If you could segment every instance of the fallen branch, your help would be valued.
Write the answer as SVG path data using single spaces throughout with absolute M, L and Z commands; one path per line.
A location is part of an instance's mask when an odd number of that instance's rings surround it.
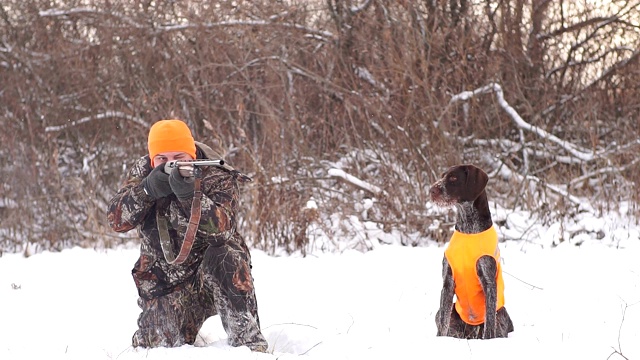
M 563 140 L 552 134 L 536 126 L 534 126 L 524 121 L 514 108 L 504 99 L 503 88 L 498 84 L 492 83 L 472 91 L 466 91 L 453 96 L 448 104 L 450 104 L 462 101 L 466 101 L 478 95 L 490 93 L 495 93 L 499 104 L 503 109 L 515 123 L 518 128 L 531 132 L 546 140 L 550 141 L 560 146 L 574 157 L 586 162 L 599 158 L 603 151 L 595 152 L 587 150 L 567 141 Z
M 359 188 L 367 191 L 372 193 L 376 195 L 380 195 L 381 194 L 386 195 L 384 191 L 380 188 L 374 185 L 361 180 L 349 174 L 342 170 L 333 168 L 335 169 L 329 169 L 328 173 L 331 177 L 340 178 L 349 183 Z

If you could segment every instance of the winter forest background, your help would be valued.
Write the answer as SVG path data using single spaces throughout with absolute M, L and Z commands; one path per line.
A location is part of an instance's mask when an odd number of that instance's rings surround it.
M 583 214 L 598 217 L 618 210 L 638 223 L 640 168 L 640 0 L 515 0 L 137 1 L 88 1 L 3 0 L 0 6 L 0 253 L 57 250 L 74 246 L 108 248 L 135 238 L 135 231 L 123 236 L 112 232 L 106 223 L 106 207 L 134 159 L 146 153 L 146 135 L 151 124 L 159 119 L 178 118 L 187 121 L 197 139 L 219 148 L 229 163 L 251 176 L 254 182 L 243 186 L 243 232 L 252 247 L 267 251 L 306 252 L 316 250 L 368 249 L 389 238 L 410 246 L 448 239 L 454 213 L 437 211 L 429 203 L 428 187 L 450 164 L 475 163 L 492 174 L 488 196 L 499 208 L 525 212 L 531 223 L 562 226 Z M 554 241 L 563 242 L 577 235 L 598 239 L 602 235 L 585 226 Z M 517 237 L 527 238 L 527 229 L 519 229 Z

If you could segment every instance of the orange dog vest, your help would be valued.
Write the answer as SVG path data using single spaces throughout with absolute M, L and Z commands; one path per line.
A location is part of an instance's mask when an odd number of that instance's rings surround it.
M 455 304 L 456 309 L 462 320 L 471 325 L 479 325 L 485 321 L 485 298 L 476 269 L 476 262 L 481 256 L 488 255 L 493 257 L 497 263 L 496 281 L 497 285 L 497 304 L 496 311 L 504 306 L 504 287 L 500 259 L 500 253 L 498 245 L 498 237 L 495 227 L 478 234 L 466 234 L 455 231 L 445 252 L 445 256 L 452 269 L 455 286 L 455 293 L 457 300 Z

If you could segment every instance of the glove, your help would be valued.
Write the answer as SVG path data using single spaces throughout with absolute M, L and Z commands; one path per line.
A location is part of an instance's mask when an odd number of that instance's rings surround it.
M 173 192 L 180 200 L 186 200 L 192 197 L 194 193 L 194 178 L 192 177 L 184 178 L 180 173 L 180 169 L 176 166 L 171 172 L 169 176 L 169 181 L 170 187 Z
M 146 178 L 142 180 L 142 184 L 144 188 L 145 193 L 157 200 L 157 199 L 165 197 L 171 194 L 172 190 L 169 181 L 169 176 L 164 171 L 164 163 L 155 167 Z

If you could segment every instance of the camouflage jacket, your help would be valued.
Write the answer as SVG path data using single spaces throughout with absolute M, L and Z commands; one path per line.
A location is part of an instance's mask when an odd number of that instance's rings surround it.
M 161 199 L 155 200 L 145 193 L 141 181 L 152 171 L 149 156 L 147 155 L 136 161 L 123 185 L 111 200 L 108 212 L 108 221 L 112 229 L 117 232 L 125 232 L 137 228 L 141 241 L 140 256 L 132 272 L 141 297 L 149 299 L 167 294 L 188 282 L 193 282 L 206 250 L 210 246 L 222 246 L 226 243 L 233 242 L 237 248 L 247 249 L 243 239 L 237 231 L 238 182 L 234 173 L 214 166 L 204 168 L 202 178 L 201 218 L 191 253 L 185 262 L 179 265 L 170 265 L 165 259 L 161 247 L 156 217 L 156 211 L 167 220 L 169 235 L 174 252 L 179 253 L 188 225 L 191 212 L 191 199 L 181 201 L 173 194 Z M 198 159 L 211 158 L 210 149 L 204 145 L 197 142 L 197 155 Z

